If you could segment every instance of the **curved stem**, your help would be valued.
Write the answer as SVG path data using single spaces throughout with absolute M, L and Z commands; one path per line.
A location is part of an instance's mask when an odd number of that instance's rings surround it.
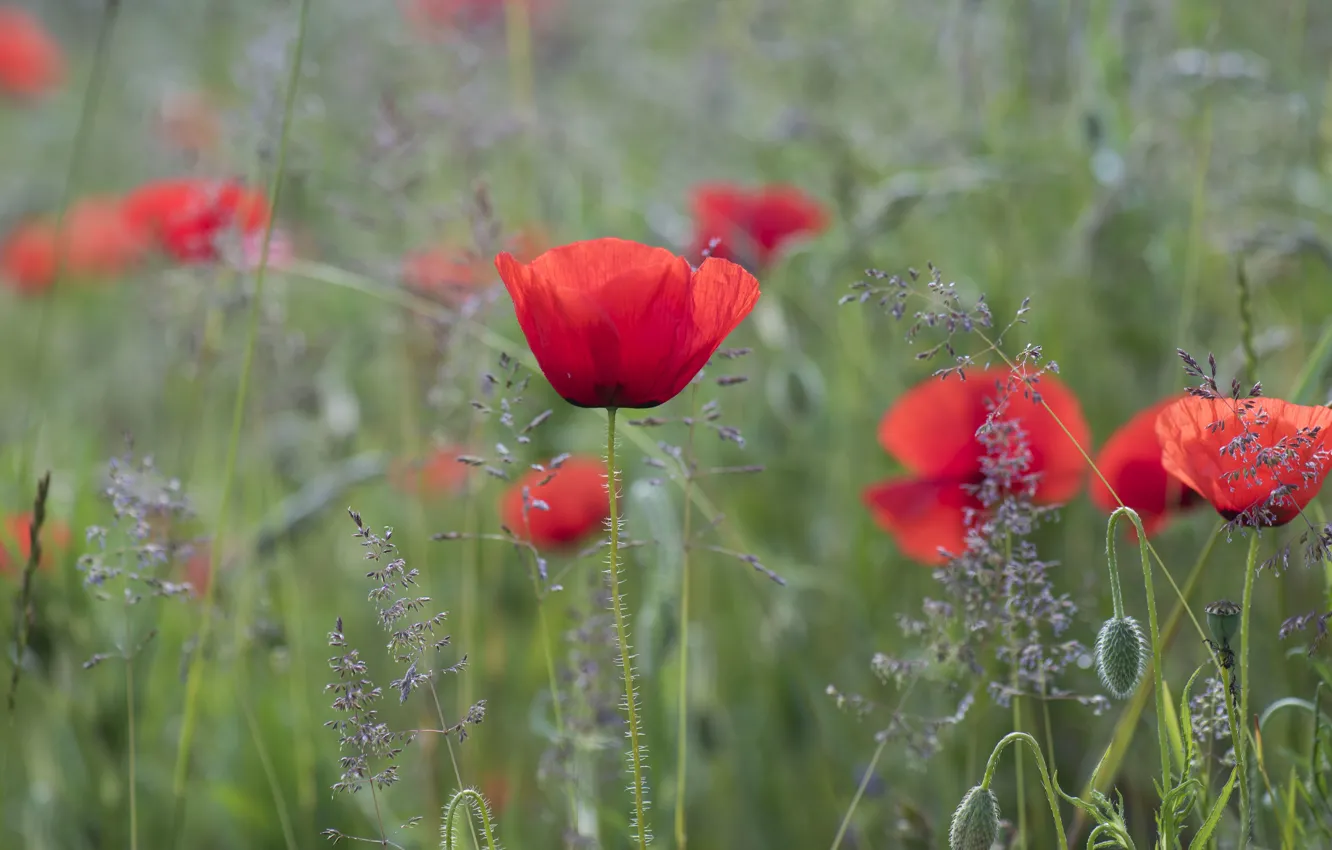
M 1113 511 L 1108 521 L 1107 530 L 1106 547 L 1114 616 L 1117 619 L 1123 619 L 1125 615 L 1122 596 L 1122 592 L 1115 547 L 1115 531 L 1119 519 L 1125 516 L 1125 511 L 1133 512 L 1129 508 L 1120 507 Z M 1139 522 L 1136 527 L 1141 527 Z
M 1162 643 L 1155 602 L 1151 564 L 1145 531 L 1138 514 L 1130 508 L 1120 507 L 1112 515 L 1111 526 L 1114 522 L 1114 516 L 1122 514 L 1128 517 L 1134 525 L 1138 537 L 1144 584 L 1148 609 L 1149 627 L 1153 664 L 1153 678 L 1157 733 L 1162 775 L 1162 788 L 1171 788 L 1170 747 L 1168 738 L 1163 669 Z
M 1057 832 L 1059 850 L 1068 850 L 1067 840 L 1054 787 L 1050 779 L 1042 752 L 1039 745 L 1031 735 L 1023 732 L 1013 732 L 1005 736 L 995 747 L 988 761 L 985 773 L 980 788 L 988 789 L 998 765 L 999 757 L 1004 749 L 1011 744 L 1019 742 L 1026 744 L 1031 750 L 1038 769 Z
M 246 343 L 233 411 L 232 423 L 212 544 L 211 561 L 215 569 L 221 562 L 225 523 L 231 502 L 249 384 L 252 372 L 271 241 L 280 197 L 287 156 L 296 92 L 299 81 L 311 0 L 302 0 L 286 92 L 283 120 L 269 202 L 270 216 L 265 230 L 259 262 L 255 274 L 255 289 L 250 307 Z M 190 750 L 197 721 L 199 698 L 202 687 L 213 608 L 212 595 L 217 582 L 207 583 L 202 602 L 203 610 L 197 641 L 187 675 L 185 704 L 173 777 L 177 831 L 183 825 L 185 783 L 188 774 Z
M 450 801 L 445 810 L 443 828 L 443 840 L 442 847 L 446 850 L 455 850 L 453 824 L 456 807 L 464 800 L 479 813 L 488 850 L 496 850 L 497 846 L 494 834 L 494 828 L 490 815 L 489 808 L 481 794 L 473 788 L 466 788 L 457 792 Z
M 625 708 L 627 716 L 634 799 L 634 829 L 639 850 L 646 850 L 648 840 L 643 759 L 644 755 L 639 722 L 631 654 L 628 639 L 627 618 L 620 593 L 619 551 L 618 481 L 615 458 L 615 438 L 616 408 L 607 408 L 607 486 L 609 501 L 610 541 L 609 554 L 609 576 L 612 608 L 625 690 Z
M 1245 846 L 1251 840 L 1253 825 L 1252 813 L 1253 801 L 1248 768 L 1248 739 L 1246 726 L 1249 715 L 1248 709 L 1251 689 L 1250 673 L 1251 614 L 1253 603 L 1253 591 L 1257 562 L 1259 536 L 1256 529 L 1251 531 L 1250 544 L 1246 563 L 1244 588 L 1241 606 L 1241 622 L 1240 631 L 1241 647 L 1239 660 L 1241 684 L 1237 726 L 1232 720 L 1232 734 L 1240 770 L 1241 810 L 1241 827 Z

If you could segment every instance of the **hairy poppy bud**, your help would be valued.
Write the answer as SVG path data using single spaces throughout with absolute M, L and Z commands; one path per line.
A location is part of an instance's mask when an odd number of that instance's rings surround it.
M 1241 606 L 1227 600 L 1219 600 L 1205 606 L 1206 619 L 1208 628 L 1215 643 L 1220 647 L 1227 647 L 1231 638 L 1236 634 L 1240 624 Z
M 999 830 L 1000 812 L 996 796 L 987 788 L 975 786 L 966 793 L 953 815 L 949 832 L 949 850 L 989 850 L 996 840 Z
M 1125 699 L 1134 692 L 1145 671 L 1147 651 L 1146 640 L 1138 623 L 1131 617 L 1108 619 L 1098 634 L 1095 649 L 1097 670 L 1102 682 L 1111 695 L 1118 699 Z

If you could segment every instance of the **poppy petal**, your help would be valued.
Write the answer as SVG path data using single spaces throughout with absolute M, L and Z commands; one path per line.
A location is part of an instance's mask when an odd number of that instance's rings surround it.
M 966 499 L 958 497 L 962 486 L 954 481 L 945 483 L 915 479 L 894 479 L 870 486 L 863 492 L 863 500 L 878 525 L 893 536 L 900 550 L 910 558 L 931 565 L 943 564 L 948 560 L 940 550 L 959 555 L 966 547 Z
M 1103 511 L 1111 512 L 1119 506 L 1116 496 L 1139 514 L 1148 535 L 1152 535 L 1164 527 L 1176 511 L 1201 502 L 1201 498 L 1195 491 L 1166 471 L 1161 460 L 1162 453 L 1161 444 L 1156 432 L 1156 422 L 1161 412 L 1183 396 L 1172 396 L 1138 412 L 1108 439 L 1096 459 L 1096 467 L 1105 478 L 1092 474 L 1089 494 L 1092 502 Z

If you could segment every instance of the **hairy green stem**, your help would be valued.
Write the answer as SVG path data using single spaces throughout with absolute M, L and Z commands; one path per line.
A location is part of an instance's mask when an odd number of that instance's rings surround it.
M 1241 646 L 1239 663 L 1240 681 L 1240 702 L 1238 714 L 1238 725 L 1232 725 L 1232 740 L 1235 747 L 1240 775 L 1241 805 L 1241 830 L 1245 847 L 1252 840 L 1253 822 L 1253 799 L 1249 773 L 1248 740 L 1247 728 L 1251 687 L 1250 665 L 1251 621 L 1254 582 L 1256 574 L 1259 536 L 1255 528 L 1250 533 L 1250 544 L 1247 557 L 1242 601 L 1240 634 Z
M 213 569 L 219 569 L 225 525 L 234 488 L 237 461 L 250 379 L 252 373 L 273 229 L 281 195 L 282 183 L 287 157 L 296 93 L 299 81 L 311 0 L 302 0 L 287 89 L 275 171 L 269 197 L 270 217 L 265 229 L 259 262 L 255 274 L 255 289 L 249 311 L 245 348 L 234 407 L 221 491 L 210 556 Z M 177 756 L 173 777 L 173 795 L 175 799 L 175 825 L 178 835 L 182 825 L 185 806 L 185 786 L 189 768 L 191 747 L 198 717 L 198 708 L 207 659 L 207 645 L 213 612 L 212 597 L 217 581 L 210 581 L 203 594 L 201 619 L 198 636 L 188 671 L 183 719 L 178 739 Z
M 1108 523 L 1108 554 L 1113 575 L 1115 571 L 1114 532 L 1117 521 L 1122 517 L 1127 517 L 1136 530 L 1139 545 L 1148 612 L 1152 657 L 1153 686 L 1157 724 L 1157 733 L 1162 775 L 1162 788 L 1171 788 L 1170 749 L 1168 735 L 1163 672 L 1162 667 L 1162 643 L 1155 602 L 1152 571 L 1145 530 L 1137 512 L 1122 505 L 1113 512 Z M 1122 616 L 1122 611 L 1116 616 Z
M 643 751 L 634 683 L 632 660 L 628 639 L 627 619 L 621 597 L 619 567 L 619 544 L 618 485 L 615 455 L 616 408 L 607 408 L 607 486 L 609 501 L 610 542 L 609 553 L 609 578 L 612 608 L 624 682 L 632 774 L 634 803 L 634 829 L 639 850 L 646 850 L 649 838 L 646 811 Z
M 462 804 L 468 809 L 470 822 L 470 811 L 474 810 L 479 814 L 487 850 L 497 850 L 497 844 L 494 834 L 494 826 L 484 797 L 473 788 L 464 788 L 457 792 L 451 799 L 445 809 L 442 828 L 442 847 L 446 850 L 456 850 L 453 824 L 457 807 Z
M 1040 746 L 1031 735 L 1023 732 L 1013 732 L 1005 736 L 995 747 L 988 761 L 985 773 L 980 788 L 988 790 L 998 765 L 999 758 L 1005 748 L 1011 744 L 1019 742 L 1026 744 L 1030 748 L 1037 766 L 1055 826 L 1060 850 L 1068 850 L 1067 839 L 1059 809 L 1055 788 L 1051 781 Z

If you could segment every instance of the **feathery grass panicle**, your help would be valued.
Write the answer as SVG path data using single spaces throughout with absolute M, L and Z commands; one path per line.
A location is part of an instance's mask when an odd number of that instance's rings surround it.
M 337 678 L 324 689 L 333 696 L 332 709 L 343 717 L 323 724 L 339 735 L 341 777 L 332 787 L 335 792 L 355 793 L 367 789 L 375 799 L 378 839 L 360 839 L 391 845 L 377 796 L 400 780 L 399 757 L 419 734 L 439 734 L 465 741 L 472 727 L 485 720 L 486 700 L 478 700 L 461 720 L 447 728 L 395 730 L 379 715 L 384 689 L 375 684 L 359 650 L 349 645 L 341 616 L 328 636 L 329 646 L 344 652 L 328 661 Z M 387 648 L 391 661 L 406 668 L 387 686 L 401 706 L 419 689 L 433 689 L 444 675 L 460 673 L 468 662 L 466 654 L 450 666 L 434 667 L 439 653 L 451 646 L 450 637 L 442 632 L 447 613 L 428 614 L 432 601 L 429 597 L 411 595 L 420 571 L 409 567 L 398 554 L 390 528 L 381 535 L 373 531 L 356 511 L 348 509 L 366 558 L 374 565 L 365 573 L 372 585 L 368 598 L 375 608 L 377 621 L 389 637 Z M 334 841 L 352 837 L 330 828 L 322 833 Z M 413 826 L 419 817 L 404 824 L 403 828 Z

